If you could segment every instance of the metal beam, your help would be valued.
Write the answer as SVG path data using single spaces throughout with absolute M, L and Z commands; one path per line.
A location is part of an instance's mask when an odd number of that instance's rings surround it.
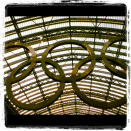
M 48 35 L 48 39 L 49 41 L 63 38 L 67 38 L 69 37 L 69 33 L 67 31 L 65 32 L 62 31 L 66 31 L 64 30 L 63 30 L 56 32 L 57 31 L 53 32 L 56 34 L 51 33 L 53 34 Z M 80 31 L 82 32 L 72 31 L 72 37 L 83 37 L 90 38 L 94 38 L 94 32 L 86 32 Z M 121 34 L 119 33 L 115 33 L 115 31 L 112 35 L 112 33 L 105 33 L 101 32 L 101 37 L 99 33 L 96 34 L 96 38 L 105 39 L 109 38 L 108 39 L 119 37 L 121 37 Z M 41 32 L 35 33 L 24 36 L 23 37 L 26 42 L 29 38 L 34 38 L 32 37 L 38 38 L 36 37 L 44 34 L 45 34 L 43 31 Z M 14 39 L 9 40 L 5 42 L 5 46 L 7 43 L 7 45 L 13 42 L 19 41 L 18 40 L 18 38 L 14 38 Z M 43 37 L 43 41 L 46 41 L 46 38 Z M 62 32 L 62 33 L 60 33 L 58 32 Z
M 10 16 L 11 19 L 15 29 L 15 31 L 17 34 L 20 41 L 21 43 L 23 40 L 20 29 L 19 28 L 15 19 L 14 16 Z
M 123 25 L 124 21 L 125 20 L 112 19 L 108 19 L 98 18 L 98 23 L 105 23 L 114 24 Z M 17 19 L 18 23 L 18 24 L 26 22 L 33 20 L 40 19 L 41 17 L 42 16 L 37 16 L 33 17 L 31 16 L 27 16 L 22 18 Z M 87 18 L 89 19 L 85 18 L 72 18 L 70 19 L 74 22 L 95 22 L 95 18 Z M 53 19 L 52 24 L 62 23 L 63 20 L 64 22 L 68 21 L 68 18 L 64 18 L 62 19 L 54 20 Z M 11 26 L 12 25 L 11 21 L 7 21 L 5 24 L 5 27 Z M 47 22 L 44 24 L 49 25 L 49 22 L 51 21 Z M 50 17 L 48 16 L 43 16 L 46 17 Z

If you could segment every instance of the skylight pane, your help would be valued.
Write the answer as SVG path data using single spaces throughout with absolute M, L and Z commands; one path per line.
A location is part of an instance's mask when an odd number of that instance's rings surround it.
M 17 38 L 19 36 L 16 34 L 15 34 L 5 37 L 5 41 L 6 41 Z

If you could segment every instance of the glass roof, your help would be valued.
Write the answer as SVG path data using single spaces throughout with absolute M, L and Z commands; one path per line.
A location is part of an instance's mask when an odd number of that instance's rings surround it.
M 100 55 L 104 45 L 110 40 L 115 38 L 119 38 L 124 35 L 126 36 L 126 17 L 124 16 L 67 16 L 20 16 L 22 17 L 16 16 L 8 16 L 5 20 L 5 42 L 4 65 L 4 77 L 8 78 L 12 71 L 22 63 L 28 61 L 32 54 L 28 51 L 23 48 L 19 47 L 8 48 L 8 46 L 17 42 L 30 46 L 35 52 L 38 58 L 42 58 L 42 54 L 46 51 L 49 46 L 53 45 L 57 42 L 68 40 L 72 40 L 83 41 L 87 43 L 93 50 L 96 55 Z M 115 108 L 107 109 L 103 109 L 91 106 L 80 99 L 73 90 L 72 83 L 65 83 L 65 86 L 63 92 L 58 99 L 48 106 L 40 109 L 34 110 L 29 110 L 23 109 L 14 104 L 8 97 L 6 90 L 5 95 L 6 99 L 10 102 L 14 109 L 21 115 L 31 115 L 38 114 L 42 115 L 46 114 L 61 115 L 83 115 L 87 114 L 94 115 L 122 114 L 126 114 L 127 105 L 126 103 L 122 105 Z M 118 100 L 123 97 L 126 93 L 127 84 L 127 80 L 115 75 L 106 68 L 101 59 L 95 63 L 93 71 L 87 76 L 83 79 L 77 82 L 76 83 L 80 90 L 88 97 L 94 100 L 103 101 L 108 103 L 113 101 Z M 16 99 L 22 103 L 40 103 L 55 93 L 60 85 L 60 82 L 54 80 L 48 77 L 48 75 L 43 71 L 41 63 L 36 63 L 36 65 L 31 73 L 26 77 L 18 82 L 12 84 L 12 91 L 15 99 Z M 79 45 L 69 43 L 67 44 L 62 44 L 50 51 L 46 57 L 56 62 L 60 65 L 63 70 L 66 77 L 70 76 L 77 63 L 90 55 L 89 52 Z M 127 64 L 128 63 L 127 52 L 127 43 L 123 41 L 113 43 L 110 47 L 107 48 L 105 55 L 108 56 L 113 57 Z M 47 63 L 47 67 L 54 75 L 59 75 L 58 69 Z M 91 62 L 87 62 L 79 69 L 78 74 L 82 73 L 90 66 Z M 124 69 L 119 65 L 115 65 L 110 61 L 111 65 L 120 71 Z M 17 77 L 29 67 L 29 65 L 27 65 L 16 75 Z

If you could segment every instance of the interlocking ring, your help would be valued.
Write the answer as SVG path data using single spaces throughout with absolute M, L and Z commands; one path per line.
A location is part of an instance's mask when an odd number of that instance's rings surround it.
M 42 102 L 37 104 L 33 103 L 25 104 L 27 103 L 22 103 L 15 98 L 11 89 L 12 89 L 12 84 L 11 80 L 12 74 L 16 74 L 16 70 L 17 72 L 16 68 L 6 80 L 6 89 L 8 96 L 8 97 L 11 101 L 12 103 L 21 108 L 28 110 L 33 110 L 40 109 L 46 107 L 50 105 L 59 98 L 59 97 L 62 93 L 65 86 L 65 83 L 61 81 L 57 91 L 56 91 L 54 95 L 50 96 L 45 100 Z M 60 75 L 64 77 L 64 73 L 60 66 L 56 63 L 55 63 L 51 60 L 50 59 L 46 59 L 46 64 L 48 64 L 52 65 L 57 68 L 59 73 L 60 73 Z M 18 70 L 23 68 L 30 64 L 30 61 L 28 61 L 21 64 L 21 65 L 17 67 Z M 36 62 L 37 63 L 41 63 L 41 59 L 37 59 Z
M 105 53 L 108 47 L 112 45 L 114 43 L 120 41 L 125 41 L 125 38 L 124 37 L 122 38 L 111 39 L 106 43 L 105 43 L 103 48 L 101 52 L 102 59 L 104 64 L 107 69 L 115 75 L 120 77 L 126 79 L 126 72 L 125 71 L 121 71 L 116 69 L 112 66 L 111 65 L 108 61 L 105 56 Z M 126 67 L 125 65 L 120 62 L 122 61 L 119 61 L 119 63 L 120 67 L 124 68 L 126 70 L 127 65 Z
M 30 65 L 22 74 L 17 77 L 16 76 L 17 73 L 22 69 L 23 65 L 24 64 L 22 64 L 13 70 L 11 74 L 10 79 L 11 83 L 15 83 L 23 79 L 28 76 L 33 69 L 36 64 L 36 54 L 34 50 L 29 46 L 25 44 L 21 43 L 17 43 L 19 42 L 15 43 L 11 45 L 10 44 L 7 48 L 6 46 L 6 49 L 12 48 L 21 47 L 27 50 L 29 50 L 32 55 L 29 61 L 27 61 L 28 65 Z
M 79 87 L 77 86 L 76 82 L 81 80 L 87 77 L 93 70 L 96 63 L 96 61 L 103 61 L 104 64 L 107 69 L 112 73 L 122 78 L 126 78 L 126 73 L 122 71 L 117 70 L 112 66 L 110 65 L 112 64 L 116 66 L 117 65 L 126 70 L 127 65 L 119 59 L 115 59 L 115 58 L 109 56 L 105 56 L 105 52 L 107 48 L 115 42 L 120 41 L 124 41 L 125 39 L 121 38 L 123 39 L 117 39 L 109 40 L 104 46 L 101 52 L 101 55 L 98 56 L 94 54 L 94 52 L 86 42 L 75 40 L 67 40 L 56 42 L 55 44 L 49 45 L 49 46 L 42 55 L 42 59 L 36 59 L 36 55 L 32 48 L 26 45 L 26 44 L 17 43 L 14 45 L 18 47 L 22 47 L 27 49 L 31 52 L 32 56 L 31 59 L 21 64 L 12 71 L 10 75 L 6 80 L 6 84 L 7 88 L 6 87 L 7 94 L 10 100 L 16 105 L 21 108 L 29 110 L 35 109 L 34 110 L 46 107 L 53 103 L 53 102 L 57 100 L 62 93 L 65 86 L 65 83 L 69 82 L 72 83 L 72 86 L 77 96 L 86 103 L 91 106 L 97 107 L 98 108 L 105 109 L 117 107 L 126 103 L 126 95 L 118 100 L 117 100 L 110 102 L 102 102 L 98 100 L 95 100 L 86 96 L 84 92 L 80 91 Z M 28 76 L 35 67 L 36 63 L 41 63 L 46 75 L 50 78 L 61 83 L 54 95 L 51 96 L 45 100 L 45 101 L 38 104 L 32 103 L 28 104 L 24 103 L 22 103 L 16 99 L 14 97 L 13 93 L 11 89 L 12 88 L 12 84 L 17 82 L 23 79 Z M 56 62 L 51 60 L 52 59 L 47 58 L 48 53 L 49 53 L 55 48 L 65 44 L 74 44 L 78 45 L 82 47 L 89 52 L 89 56 L 88 56 L 82 60 L 79 61 L 75 66 L 70 77 L 66 77 L 60 65 Z M 91 62 L 91 63 L 88 68 L 82 73 L 77 75 L 78 70 L 86 63 L 89 63 L 87 62 Z M 51 65 L 58 70 L 59 74 L 60 75 L 56 75 L 49 71 L 49 70 L 46 66 L 47 64 Z M 22 69 L 29 65 L 30 65 L 27 69 L 27 70 L 23 72 L 20 76 L 16 77 L 16 76 L 20 71 Z M 10 46 L 7 48 L 11 48 L 14 47 L 14 46 Z M 109 62 L 110 60 L 111 64 Z
M 89 65 L 88 69 L 85 70 L 81 75 L 77 76 L 75 80 L 78 81 L 84 78 L 92 72 L 94 68 L 96 62 L 95 57 L 95 55 L 93 51 L 86 42 L 79 41 L 75 40 L 66 40 L 58 42 L 57 42 L 54 44 L 49 46 L 43 54 L 42 57 L 42 67 L 44 71 L 45 69 L 45 73 L 49 76 L 48 77 L 56 81 L 59 81 L 60 83 L 61 79 L 65 82 L 72 82 L 72 81 L 74 78 L 72 76 L 68 77 L 62 77 L 59 75 L 55 75 L 51 72 L 49 70 L 46 66 L 45 61 L 46 63 L 47 56 L 49 52 L 50 52 L 55 48 L 61 45 L 70 44 L 68 43 L 73 44 L 74 44 L 78 45 L 82 47 L 89 52 L 90 56 L 92 57 L 90 67 Z M 79 65 L 76 65 L 74 69 L 74 72 L 78 67 Z M 82 59 L 80 64 L 83 63 L 84 65 L 84 62 Z
M 80 99 L 89 105 L 92 106 L 99 108 L 104 109 L 114 108 L 122 105 L 126 103 L 126 95 L 123 97 L 121 99 L 110 102 L 106 103 L 108 102 L 102 102 L 98 100 L 97 100 L 87 97 L 83 91 L 80 91 L 80 90 L 77 85 L 75 80 L 73 79 L 74 81 L 72 82 L 72 86 L 75 92 Z M 123 65 L 124 64 L 120 63 L 120 61 L 115 59 L 115 58 L 107 56 L 105 56 L 107 60 L 109 60 L 116 63 L 117 65 L 118 63 Z M 79 66 L 77 69 L 72 72 L 72 74 L 75 79 L 76 76 L 77 71 L 78 73 Z M 91 61 L 91 57 L 90 57 L 83 59 L 84 62 L 86 63 Z M 102 56 L 95 56 L 95 57 L 97 61 L 102 60 Z M 81 64 L 78 65 L 81 66 L 82 66 L 82 62 Z M 126 67 L 126 65 L 123 66 Z

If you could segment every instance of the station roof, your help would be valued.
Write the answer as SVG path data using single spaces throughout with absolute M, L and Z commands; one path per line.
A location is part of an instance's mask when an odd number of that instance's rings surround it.
M 32 54 L 24 48 L 16 46 L 10 46 L 17 42 L 32 48 L 35 52 L 38 59 L 42 59 L 43 54 L 50 46 L 60 42 L 69 41 L 65 44 L 61 44 L 51 50 L 47 56 L 50 59 L 58 63 L 64 71 L 65 77 L 70 77 L 73 70 L 79 61 L 83 60 L 90 56 L 90 52 L 86 50 L 81 46 L 72 42 L 73 41 L 81 41 L 86 43 L 93 51 L 96 56 L 101 55 L 101 52 L 106 43 L 114 39 L 126 37 L 126 16 L 19 16 L 7 16 L 5 26 L 5 42 L 4 65 L 4 77 L 7 78 L 10 76 L 11 72 L 21 64 L 27 61 L 31 58 Z M 96 115 L 121 114 L 119 115 L 126 114 L 127 106 L 126 101 L 124 104 L 108 109 L 91 105 L 81 99 L 74 90 L 72 86 L 72 82 L 64 82 L 65 85 L 62 94 L 51 104 L 45 107 L 38 109 L 25 109 L 18 106 L 13 103 L 8 97 L 6 90 L 5 91 L 5 95 L 7 100 L 16 111 L 21 115 L 31 115 L 38 114 L 42 115 L 46 114 L 61 115 L 77 115 L 94 114 Z M 126 78 L 123 78 L 110 71 L 104 66 L 102 58 L 101 60 L 97 60 L 93 68 L 93 70 L 89 75 L 82 79 L 76 82 L 77 85 L 80 91 L 84 93 L 86 97 L 92 100 L 96 100 L 100 102 L 104 102 L 109 103 L 118 100 L 122 98 L 126 95 L 127 87 L 127 82 Z M 56 92 L 59 86 L 60 86 L 60 82 L 54 80 L 47 75 L 43 69 L 41 63 L 36 63 L 36 64 L 32 71 L 28 76 L 21 80 L 12 84 L 11 84 L 14 97 L 16 99 L 20 102 L 25 104 L 36 103 L 42 103 Z M 125 39 L 125 41 L 119 40 L 110 45 L 106 50 L 105 55 L 111 58 L 112 57 L 117 61 L 117 60 L 126 65 L 128 63 L 127 50 L 127 43 Z M 125 69 L 120 66 L 119 62 L 113 62 L 109 59 L 108 60 L 109 64 L 120 72 L 125 72 Z M 92 61 L 89 61 L 84 63 L 78 71 L 78 75 L 82 73 L 90 66 L 91 62 Z M 53 65 L 47 64 L 49 71 L 56 75 L 60 75 L 58 71 Z M 23 68 L 16 76 L 18 76 L 25 71 L 26 71 L 29 65 Z

